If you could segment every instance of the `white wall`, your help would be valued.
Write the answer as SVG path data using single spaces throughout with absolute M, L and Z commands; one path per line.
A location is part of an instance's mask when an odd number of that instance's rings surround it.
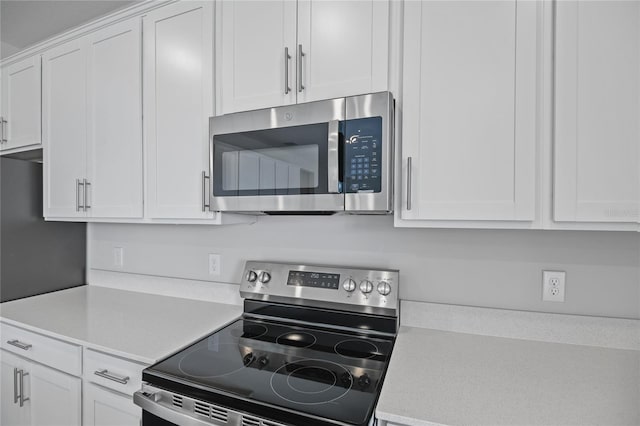
M 250 225 L 208 226 L 89 224 L 89 268 L 198 280 L 235 283 L 239 281 L 245 260 L 276 260 L 306 263 L 371 266 L 400 269 L 401 298 L 408 300 L 534 311 L 631 318 L 640 318 L 640 233 L 618 232 L 407 229 L 393 228 L 391 216 L 357 216 L 291 217 L 259 217 L 257 223 Z M 542 269 L 567 270 L 566 298 L 564 303 L 541 302 L 541 273 Z M 208 276 L 208 253 L 216 253 L 222 256 L 221 277 Z M 124 251 L 124 268 L 114 268 L 113 247 L 122 247 Z

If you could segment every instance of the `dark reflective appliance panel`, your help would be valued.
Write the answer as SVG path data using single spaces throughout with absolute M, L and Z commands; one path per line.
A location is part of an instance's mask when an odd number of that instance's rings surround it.
M 152 384 L 154 376 L 208 390 L 214 393 L 219 392 L 270 407 L 279 407 L 355 425 L 365 425 L 373 411 L 394 340 L 367 336 L 365 340 L 360 335 L 283 324 L 269 321 L 241 319 L 152 367 L 144 371 L 144 379 Z
M 213 196 L 295 195 L 302 194 L 328 194 L 328 167 L 327 163 L 328 137 L 328 123 L 251 131 L 238 133 L 215 135 L 213 141 Z

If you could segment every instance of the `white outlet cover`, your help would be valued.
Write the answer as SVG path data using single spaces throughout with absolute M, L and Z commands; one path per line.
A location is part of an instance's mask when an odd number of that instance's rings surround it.
M 542 297 L 542 301 L 564 302 L 565 296 L 565 288 L 566 272 L 562 271 L 545 271 L 543 273 L 543 279 L 542 288 L 543 292 Z
M 114 254 L 114 266 L 118 268 L 122 268 L 123 266 L 124 257 L 123 248 L 121 247 L 114 247 L 113 256 Z
M 221 265 L 221 256 L 218 254 L 209 254 L 209 275 L 218 276 L 220 275 Z

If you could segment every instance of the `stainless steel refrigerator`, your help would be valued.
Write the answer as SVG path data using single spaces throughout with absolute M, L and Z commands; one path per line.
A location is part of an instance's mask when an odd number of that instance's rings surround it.
M 86 252 L 86 224 L 67 222 L 47 222 L 43 220 L 42 164 L 22 160 L 0 157 L 0 302 L 22 298 L 85 284 Z

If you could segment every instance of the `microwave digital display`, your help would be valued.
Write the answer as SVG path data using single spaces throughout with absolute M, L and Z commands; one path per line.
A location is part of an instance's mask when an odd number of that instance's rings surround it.
M 306 271 L 289 271 L 287 285 L 293 286 L 306 287 L 323 288 L 337 290 L 339 289 L 340 274 L 322 273 Z
M 344 191 L 348 193 L 380 192 L 382 184 L 381 167 L 382 161 L 382 117 L 372 117 L 370 118 L 346 120 L 343 127 L 344 141 Z

